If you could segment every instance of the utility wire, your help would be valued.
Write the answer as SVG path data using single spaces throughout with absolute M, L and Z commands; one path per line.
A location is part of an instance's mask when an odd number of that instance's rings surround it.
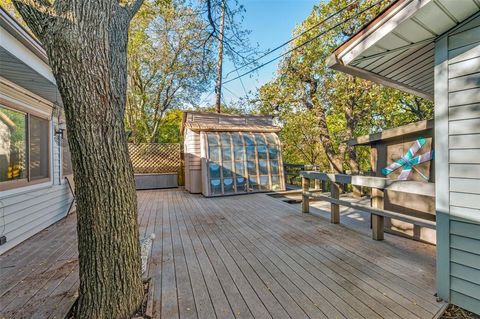
M 247 66 L 252 64 L 257 61 L 289 44 L 303 35 L 320 26 L 324 23 L 357 3 L 357 1 L 354 1 L 349 4 L 343 7 L 339 10 L 331 14 L 311 27 L 306 30 L 302 31 L 302 32 L 283 43 L 268 51 L 259 57 L 242 65 L 238 68 L 229 72 L 226 76 L 227 77 L 232 73 L 236 71 L 238 72 L 240 70 L 246 67 Z
M 366 8 L 360 11 L 356 14 L 336 24 L 330 28 L 318 34 L 312 38 L 297 46 L 274 58 L 273 58 L 262 64 L 241 74 L 234 78 L 223 82 L 224 85 L 238 79 L 255 71 L 287 55 L 292 52 L 301 48 L 310 43 L 314 40 L 320 37 L 341 25 L 347 22 L 365 12 L 369 10 L 380 3 L 386 0 L 380 0 Z

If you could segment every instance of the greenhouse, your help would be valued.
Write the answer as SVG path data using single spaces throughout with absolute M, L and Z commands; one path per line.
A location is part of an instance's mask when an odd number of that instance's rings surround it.
M 260 116 L 237 116 L 218 114 L 187 112 L 184 123 L 185 147 L 185 179 L 186 189 L 193 193 L 202 193 L 206 196 L 216 196 L 254 192 L 284 190 L 283 166 L 281 155 L 281 146 L 277 134 L 279 128 L 273 125 L 270 117 Z

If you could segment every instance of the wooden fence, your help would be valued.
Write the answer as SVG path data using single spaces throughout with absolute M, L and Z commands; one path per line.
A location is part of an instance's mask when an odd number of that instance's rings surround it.
M 180 144 L 176 143 L 143 143 L 137 144 L 129 143 L 128 147 L 130 156 L 135 174 L 150 174 L 173 173 L 178 173 L 181 168 L 181 151 Z
M 137 190 L 144 189 L 154 189 L 178 187 L 179 181 L 182 171 L 181 148 L 180 144 L 176 143 L 144 143 L 140 144 L 128 144 L 129 152 L 135 176 L 135 182 Z
M 403 221 L 424 227 L 435 229 L 437 224 L 433 221 L 424 219 L 404 214 L 386 210 L 384 208 L 384 192 L 388 190 L 434 197 L 435 195 L 435 184 L 415 181 L 400 181 L 380 177 L 364 176 L 341 174 L 330 174 L 314 171 L 303 171 L 299 173 L 302 178 L 302 213 L 309 213 L 310 209 L 310 199 L 324 200 L 331 203 L 331 222 L 336 224 L 340 223 L 340 206 L 346 206 L 372 215 L 372 238 L 376 240 L 384 240 L 384 218 L 388 217 Z M 368 206 L 340 199 L 340 191 L 341 185 L 350 184 L 354 186 L 371 188 L 371 206 Z M 329 183 L 330 189 L 330 195 L 317 191 L 311 191 L 310 186 L 311 180 L 319 180 Z

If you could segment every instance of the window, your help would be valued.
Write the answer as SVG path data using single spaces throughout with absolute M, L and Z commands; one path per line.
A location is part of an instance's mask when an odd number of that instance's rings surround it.
M 36 116 L 0 106 L 0 190 L 7 189 L 19 186 L 23 186 L 27 183 L 32 182 L 40 182 L 49 179 L 50 173 L 49 141 L 50 133 L 49 121 Z
M 281 160 L 280 154 L 278 137 L 274 133 L 208 132 L 206 134 L 208 162 L 209 195 L 220 195 L 238 193 L 273 190 L 278 190 L 282 187 L 281 182 L 279 164 Z

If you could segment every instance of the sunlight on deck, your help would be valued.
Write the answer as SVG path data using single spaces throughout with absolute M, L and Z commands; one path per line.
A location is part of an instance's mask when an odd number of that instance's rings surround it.
M 351 225 L 332 225 L 325 219 L 308 214 L 301 214 L 297 205 L 291 205 L 263 194 L 248 195 L 209 199 L 177 190 L 162 191 L 143 191 L 138 193 L 141 236 L 152 233 L 156 234 L 149 266 L 149 276 L 154 277 L 154 312 L 156 318 L 386 318 L 433 318 L 443 305 L 435 301 L 435 270 L 434 247 L 390 235 L 384 242 L 372 241 L 369 235 L 353 229 Z M 75 220 L 71 216 L 0 257 L 1 276 L 0 318 L 52 318 L 66 312 L 74 300 L 78 282 L 76 255 Z M 360 223 L 363 217 L 352 211 L 347 218 Z

